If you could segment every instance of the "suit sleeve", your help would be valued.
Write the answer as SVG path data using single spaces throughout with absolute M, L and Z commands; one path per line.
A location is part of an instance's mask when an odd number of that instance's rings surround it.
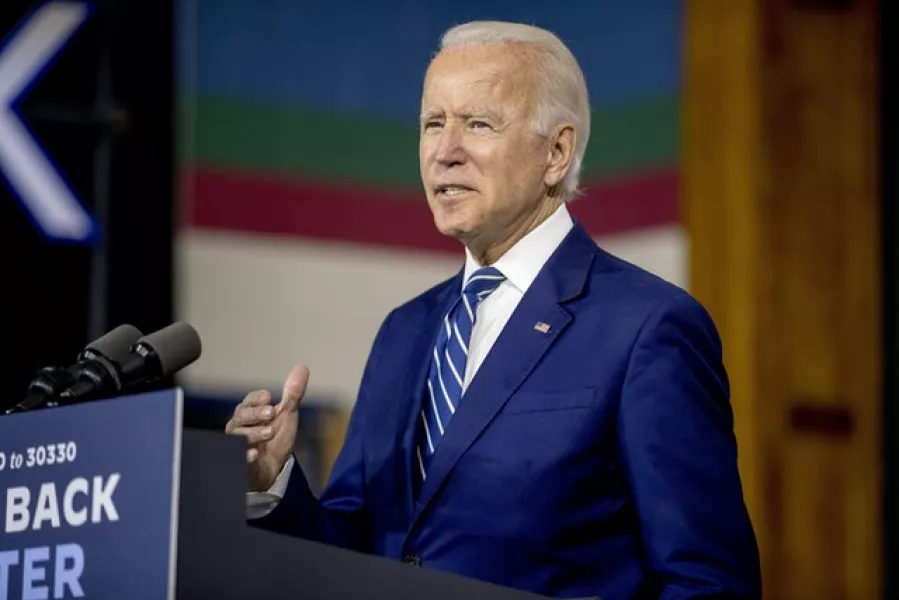
M 696 598 L 725 598 L 754 599 L 762 597 L 757 544 L 745 505 L 737 464 L 737 453 L 728 381 L 722 362 L 722 351 L 717 331 L 705 309 L 685 293 L 658 306 L 644 324 L 633 349 L 623 387 L 618 423 L 620 448 L 640 526 L 647 570 L 651 573 L 654 596 L 664 600 Z
M 252 526 L 362 552 L 370 551 L 369 519 L 366 500 L 364 454 L 364 425 L 368 403 L 368 392 L 372 376 L 377 370 L 377 363 L 390 320 L 389 316 L 381 326 L 375 340 L 364 371 L 357 400 L 351 415 L 344 443 L 332 469 L 329 482 L 320 499 L 314 497 L 304 473 L 297 463 L 293 467 L 283 499 L 267 516 L 251 521 Z

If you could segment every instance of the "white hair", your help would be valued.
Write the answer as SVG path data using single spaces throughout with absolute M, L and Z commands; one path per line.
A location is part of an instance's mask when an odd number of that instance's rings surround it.
M 561 183 L 559 192 L 565 201 L 570 201 L 577 195 L 583 160 L 590 133 L 590 110 L 588 92 L 584 75 L 576 59 L 564 43 L 553 33 L 541 28 L 524 24 L 498 21 L 474 21 L 452 27 L 443 34 L 440 40 L 440 49 L 478 45 L 525 44 L 531 46 L 538 52 L 539 60 L 538 72 L 539 92 L 537 111 L 533 124 L 539 134 L 548 135 L 552 128 L 563 122 L 572 123 L 576 134 L 576 143 L 571 163 Z

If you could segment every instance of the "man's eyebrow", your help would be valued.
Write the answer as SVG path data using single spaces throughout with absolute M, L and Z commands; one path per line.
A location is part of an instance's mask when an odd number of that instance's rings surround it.
M 497 111 L 484 108 L 472 108 L 462 111 L 458 116 L 463 119 L 480 118 L 486 118 L 498 122 L 502 122 L 504 117 Z M 423 122 L 434 118 L 443 117 L 444 115 L 442 111 L 435 110 L 422 112 L 418 121 Z
M 502 115 L 497 111 L 484 108 L 475 108 L 464 111 L 460 116 L 465 119 L 476 118 L 485 118 L 499 122 L 503 120 Z
M 428 110 L 430 111 L 425 111 L 420 114 L 419 119 L 420 123 L 442 115 L 442 111 L 432 110 Z

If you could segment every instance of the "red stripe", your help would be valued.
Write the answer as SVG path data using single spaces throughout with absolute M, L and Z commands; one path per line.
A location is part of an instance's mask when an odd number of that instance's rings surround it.
M 192 227 L 335 240 L 398 247 L 457 252 L 459 243 L 437 233 L 423 196 L 415 192 L 378 190 L 370 187 L 337 185 L 275 179 L 253 174 L 198 169 L 185 174 L 183 190 L 186 195 L 185 219 Z M 586 194 L 570 206 L 571 211 L 593 235 L 603 235 L 676 222 L 677 171 L 667 170 L 631 178 L 595 183 L 587 186 Z
M 570 205 L 571 214 L 579 219 L 586 229 L 594 236 L 615 234 L 657 226 L 675 224 L 679 220 L 677 196 L 678 192 L 678 173 L 674 168 L 602 181 L 587 182 L 584 186 L 584 195 Z

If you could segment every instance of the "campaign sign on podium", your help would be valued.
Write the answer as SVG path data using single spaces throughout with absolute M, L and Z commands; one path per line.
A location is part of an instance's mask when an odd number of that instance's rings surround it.
M 0 416 L 0 487 L 4 533 L 0 537 L 0 599 L 120 598 L 161 600 L 174 597 L 175 556 L 183 397 L 180 388 L 82 404 Z

